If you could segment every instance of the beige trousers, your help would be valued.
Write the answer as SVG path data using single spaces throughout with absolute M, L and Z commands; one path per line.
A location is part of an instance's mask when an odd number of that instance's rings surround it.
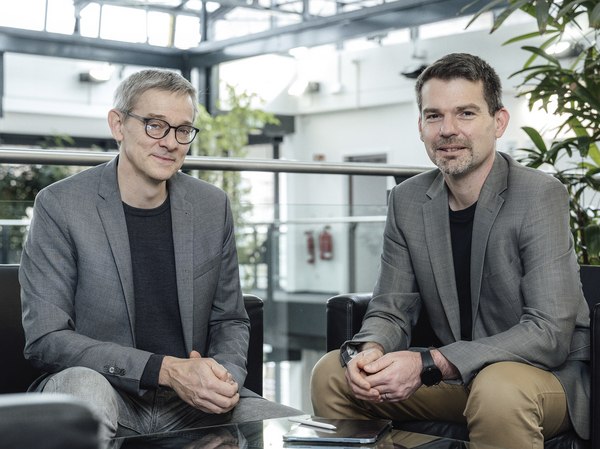
M 550 372 L 520 363 L 504 362 L 493 364 L 483 369 L 467 388 L 442 382 L 434 387 L 421 387 L 407 400 L 400 402 L 386 402 L 376 404 L 356 399 L 349 388 L 345 378 L 345 368 L 340 365 L 339 351 L 332 351 L 324 356 L 314 367 L 311 380 L 311 398 L 316 416 L 335 418 L 411 420 L 442 420 L 466 424 L 469 430 L 470 442 L 487 444 L 508 449 L 543 448 L 544 438 L 550 438 L 572 427 L 568 416 L 565 393 L 558 379 Z

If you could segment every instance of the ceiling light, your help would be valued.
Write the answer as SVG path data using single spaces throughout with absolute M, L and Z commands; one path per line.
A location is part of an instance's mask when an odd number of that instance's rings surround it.
M 570 47 L 570 42 L 566 42 L 562 41 L 564 42 L 559 42 L 548 47 L 546 51 L 546 53 L 551 55 L 558 54 L 559 54 L 565 51 Z
M 301 58 L 307 54 L 309 49 L 306 47 L 297 47 L 289 50 L 288 53 L 295 58 Z
M 87 72 L 80 73 L 80 81 L 83 82 L 98 83 L 102 83 L 110 80 L 111 77 L 114 70 L 114 66 L 108 65 L 104 67 L 91 69 Z
M 306 93 L 314 93 L 319 92 L 320 88 L 320 83 L 316 82 L 310 82 L 305 79 L 297 79 L 290 87 L 288 90 L 288 94 L 292 96 L 300 96 Z
M 546 53 L 550 55 L 555 55 L 555 57 L 561 59 L 577 57 L 583 52 L 583 48 L 580 44 L 576 43 L 571 43 L 567 41 L 562 41 L 550 46 L 546 49 Z

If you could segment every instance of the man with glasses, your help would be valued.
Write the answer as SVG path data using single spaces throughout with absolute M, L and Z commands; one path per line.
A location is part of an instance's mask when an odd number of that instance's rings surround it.
M 37 195 L 31 227 L 23 252 L 20 271 L 27 360 L 45 373 L 32 387 L 34 391 L 70 393 L 92 402 L 101 424 L 100 435 L 103 442 L 116 435 L 144 434 L 194 427 L 293 415 L 301 412 L 268 401 L 243 388 L 250 327 L 240 286 L 232 215 L 228 197 L 222 190 L 178 171 L 198 130 L 193 125 L 198 112 L 195 88 L 179 74 L 162 70 L 145 70 L 127 77 L 116 90 L 114 108 L 108 114 L 109 127 L 120 148 L 116 159 L 55 183 Z

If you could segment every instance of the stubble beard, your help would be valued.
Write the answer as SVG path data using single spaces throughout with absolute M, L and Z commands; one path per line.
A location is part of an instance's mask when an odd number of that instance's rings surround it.
M 469 171 L 473 166 L 473 161 L 474 157 L 472 148 L 465 142 L 459 142 L 448 140 L 435 142 L 433 146 L 433 162 L 442 173 L 449 175 L 460 175 Z M 459 144 L 468 151 L 453 156 L 453 152 L 445 152 L 436 149 L 449 144 Z

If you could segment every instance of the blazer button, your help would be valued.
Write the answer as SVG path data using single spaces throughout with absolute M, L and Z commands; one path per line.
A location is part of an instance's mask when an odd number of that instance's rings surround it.
M 110 367 L 108 371 L 110 372 L 108 373 L 114 374 L 115 370 L 115 369 L 114 367 Z

